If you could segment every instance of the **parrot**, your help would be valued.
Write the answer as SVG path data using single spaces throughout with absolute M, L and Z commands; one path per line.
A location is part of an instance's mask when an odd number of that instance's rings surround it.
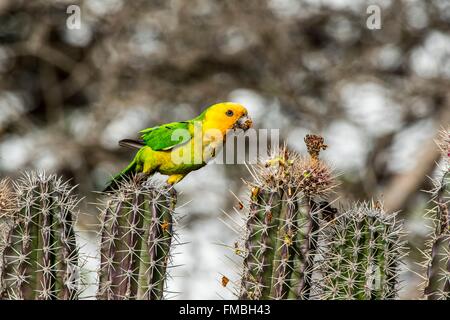
M 241 129 L 245 132 L 254 125 L 246 108 L 240 104 L 232 102 L 221 102 L 209 106 L 198 116 L 190 120 L 165 124 L 145 129 L 140 132 L 141 136 L 139 140 L 125 139 L 118 142 L 120 146 L 138 150 L 130 164 L 118 174 L 114 176 L 103 192 L 109 192 L 115 189 L 121 182 L 135 174 L 142 174 L 146 176 L 150 176 L 157 172 L 168 176 L 166 184 L 173 185 L 179 182 L 189 173 L 203 167 L 218 154 L 226 140 L 228 133 L 237 129 Z

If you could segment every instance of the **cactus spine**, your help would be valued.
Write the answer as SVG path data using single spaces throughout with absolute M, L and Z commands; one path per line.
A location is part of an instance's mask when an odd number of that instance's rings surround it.
M 173 216 L 176 202 L 176 194 L 174 189 L 151 180 L 147 181 L 140 177 L 136 176 L 120 185 L 111 196 L 101 217 L 101 264 L 99 272 L 99 287 L 97 295 L 97 299 L 140 299 L 145 300 L 162 299 L 164 295 L 170 253 L 174 240 L 173 226 L 174 220 Z
M 312 265 L 314 259 L 317 242 L 318 221 L 317 216 L 319 206 L 317 200 L 325 197 L 331 190 L 334 185 L 334 177 L 328 166 L 318 159 L 319 151 L 326 148 L 321 137 L 310 135 L 305 140 L 311 157 L 303 157 L 289 151 L 285 148 L 273 154 L 267 162 L 261 163 L 254 168 L 250 168 L 254 181 L 249 183 L 250 193 L 248 204 L 249 214 L 245 224 L 245 228 L 243 272 L 240 291 L 239 295 L 240 299 L 281 299 L 309 297 L 313 270 Z
M 9 217 L 15 206 L 14 196 L 11 188 L 9 179 L 2 179 L 4 180 L 0 180 L 0 218 L 5 218 Z
M 1 281 L 2 287 L 1 297 L 5 299 L 40 299 L 44 300 L 57 299 L 76 299 L 79 293 L 78 286 L 78 252 L 73 225 L 75 218 L 75 208 L 78 202 L 72 194 L 73 188 L 54 175 L 48 175 L 42 173 L 26 173 L 14 186 L 14 192 L 17 199 L 17 207 L 14 218 L 14 225 L 9 232 L 3 256 L 2 275 Z
M 0 181 L 0 256 L 6 242 L 9 230 L 12 226 L 14 218 L 15 200 L 14 194 L 10 183 L 9 179 L 5 179 Z M 0 258 L 0 267 L 2 262 Z
M 321 299 L 355 299 L 359 300 L 388 299 L 393 299 L 397 297 L 398 290 L 400 261 L 405 254 L 402 225 L 397 222 L 396 214 L 386 214 L 379 203 L 374 204 L 362 203 L 355 206 L 332 221 L 321 230 L 322 239 L 321 258 L 318 267 L 323 277 L 320 281 Z
M 7 242 L 9 232 L 12 227 L 14 222 L 14 218 L 15 198 L 11 186 L 9 179 L 4 179 L 0 181 L 0 257 L 3 257 L 3 253 L 5 245 Z M 3 263 L 3 259 L 0 258 L 0 279 L 2 279 L 2 273 L 3 269 L 2 267 Z M 1 282 L 0 287 L 1 289 Z
M 425 265 L 427 268 L 427 273 L 424 292 L 425 296 L 429 299 L 450 299 L 450 227 L 449 223 L 450 217 L 449 211 L 450 195 L 450 131 L 443 130 L 441 136 L 439 146 L 442 152 L 443 160 L 443 164 L 440 171 L 442 177 L 433 180 L 434 186 L 432 192 L 431 190 L 433 207 L 428 213 L 435 225 L 431 241 L 427 244 L 429 249 L 425 252 L 426 258 Z

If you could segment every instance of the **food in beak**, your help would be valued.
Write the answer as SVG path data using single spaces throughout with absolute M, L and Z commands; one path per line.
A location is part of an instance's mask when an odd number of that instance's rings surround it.
M 238 128 L 242 129 L 245 131 L 252 127 L 253 122 L 252 122 L 251 118 L 246 115 L 241 117 L 240 117 L 237 122 L 235 127 Z

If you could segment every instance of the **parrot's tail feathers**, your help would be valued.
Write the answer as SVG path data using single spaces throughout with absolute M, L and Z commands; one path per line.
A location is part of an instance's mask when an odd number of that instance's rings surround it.
M 120 185 L 121 182 L 128 179 L 132 176 L 135 171 L 136 165 L 137 165 L 136 160 L 133 160 L 128 167 L 127 167 L 121 172 L 113 177 L 107 186 L 103 191 L 103 192 L 107 193 L 112 191 L 117 190 Z
M 145 144 L 144 141 L 140 140 L 125 139 L 120 141 L 119 142 L 119 146 L 128 148 L 133 149 L 139 149 L 146 145 Z

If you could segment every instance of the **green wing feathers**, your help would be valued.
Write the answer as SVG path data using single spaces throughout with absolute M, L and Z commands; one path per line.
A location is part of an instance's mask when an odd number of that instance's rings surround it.
M 193 135 L 190 122 L 177 122 L 171 123 L 156 127 L 146 129 L 141 131 L 142 135 L 141 137 L 144 143 L 148 146 L 155 151 L 172 149 L 174 147 L 185 143 L 191 139 Z
M 153 151 L 170 150 L 176 146 L 181 145 L 191 140 L 193 135 L 193 126 L 190 121 L 185 121 L 183 122 L 176 122 L 146 129 L 141 131 L 141 140 L 137 140 L 125 139 L 120 141 L 118 145 L 134 149 L 140 149 L 146 146 L 150 147 Z M 115 176 L 114 176 L 104 192 L 107 192 L 117 188 L 118 184 L 123 180 L 128 178 L 137 171 L 138 160 L 137 162 L 138 155 L 136 155 L 133 161 L 121 172 Z M 177 130 L 181 130 L 178 133 Z

